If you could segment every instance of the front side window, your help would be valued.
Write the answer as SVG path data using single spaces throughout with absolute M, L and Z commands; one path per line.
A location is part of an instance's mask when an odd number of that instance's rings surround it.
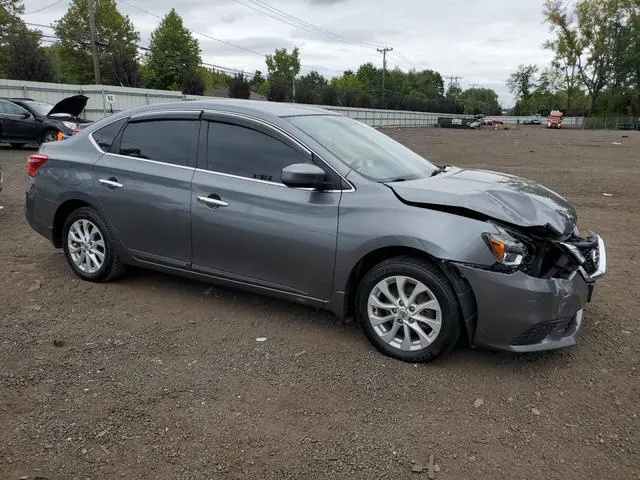
M 315 140 L 354 170 L 373 181 L 382 182 L 416 179 L 430 176 L 435 172 L 439 170 L 437 166 L 388 136 L 358 121 L 346 117 L 335 115 L 311 115 L 286 118 L 294 125 Z
M 175 119 L 159 120 L 152 120 L 131 122 L 125 128 L 121 139 L 119 153 L 122 155 L 182 166 L 188 166 L 194 149 L 199 129 L 199 121 L 193 120 L 181 120 Z
M 0 104 L 0 112 L 8 115 L 12 115 L 21 116 L 26 113 L 28 113 L 26 110 L 19 106 L 10 102 L 2 101 Z
M 293 164 L 310 162 L 307 156 L 303 153 L 275 138 L 259 131 L 233 124 L 211 122 L 209 125 L 207 143 L 207 163 L 206 168 L 211 171 L 255 179 L 281 183 L 281 169 Z

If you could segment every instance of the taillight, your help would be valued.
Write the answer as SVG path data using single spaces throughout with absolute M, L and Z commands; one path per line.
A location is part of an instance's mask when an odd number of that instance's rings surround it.
M 48 160 L 48 156 L 43 154 L 33 154 L 28 157 L 27 167 L 27 174 L 31 177 L 35 177 L 38 169 Z

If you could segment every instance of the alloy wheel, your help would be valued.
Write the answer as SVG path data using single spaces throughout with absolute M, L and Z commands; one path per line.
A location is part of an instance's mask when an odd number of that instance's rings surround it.
M 97 226 L 89 220 L 85 219 L 78 219 L 69 228 L 67 241 L 68 243 L 69 256 L 76 267 L 81 271 L 88 274 L 93 274 L 99 271 L 102 267 L 104 263 L 106 255 L 106 246 L 104 236 Z
M 409 352 L 421 350 L 428 347 L 435 341 L 439 334 L 442 326 L 442 310 L 440 304 L 431 290 L 421 282 L 408 276 L 392 276 L 379 281 L 369 295 L 367 307 L 368 319 L 376 334 L 386 343 L 400 350 Z

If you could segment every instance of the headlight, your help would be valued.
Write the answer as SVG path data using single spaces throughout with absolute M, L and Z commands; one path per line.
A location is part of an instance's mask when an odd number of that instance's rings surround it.
M 65 121 L 61 122 L 69 129 L 72 130 L 77 129 L 77 124 L 72 122 Z
M 518 240 L 513 238 L 507 233 L 502 230 L 499 234 L 491 233 L 486 233 L 482 235 L 489 248 L 500 264 L 507 266 L 520 266 L 528 253 L 527 247 Z

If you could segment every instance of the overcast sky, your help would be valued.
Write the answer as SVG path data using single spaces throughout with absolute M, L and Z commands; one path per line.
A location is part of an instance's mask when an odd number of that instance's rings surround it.
M 141 36 L 141 43 L 147 46 L 150 34 L 160 20 L 151 14 L 162 16 L 173 6 L 182 17 L 188 28 L 245 48 L 244 50 L 198 35 L 204 61 L 223 66 L 252 72 L 257 69 L 266 71 L 264 60 L 258 53 L 272 53 L 275 48 L 300 48 L 303 74 L 315 68 L 326 76 L 334 76 L 347 69 L 355 70 L 361 64 L 369 61 L 381 67 L 382 55 L 376 51 L 376 46 L 387 46 L 395 48 L 388 56 L 388 67 L 435 69 L 445 76 L 460 76 L 463 89 L 473 85 L 492 88 L 498 92 L 504 107 L 512 106 L 513 100 L 505 84 L 507 77 L 522 63 L 544 66 L 550 62 L 550 54 L 540 46 L 549 35 L 543 22 L 541 0 L 355 0 L 127 0 L 117 1 L 119 10 L 130 17 Z M 25 0 L 25 22 L 48 24 L 64 15 L 70 0 Z M 296 27 L 253 10 L 260 9 L 254 2 L 265 4 L 331 33 L 335 38 Z M 146 13 L 134 7 L 139 7 L 151 13 Z

